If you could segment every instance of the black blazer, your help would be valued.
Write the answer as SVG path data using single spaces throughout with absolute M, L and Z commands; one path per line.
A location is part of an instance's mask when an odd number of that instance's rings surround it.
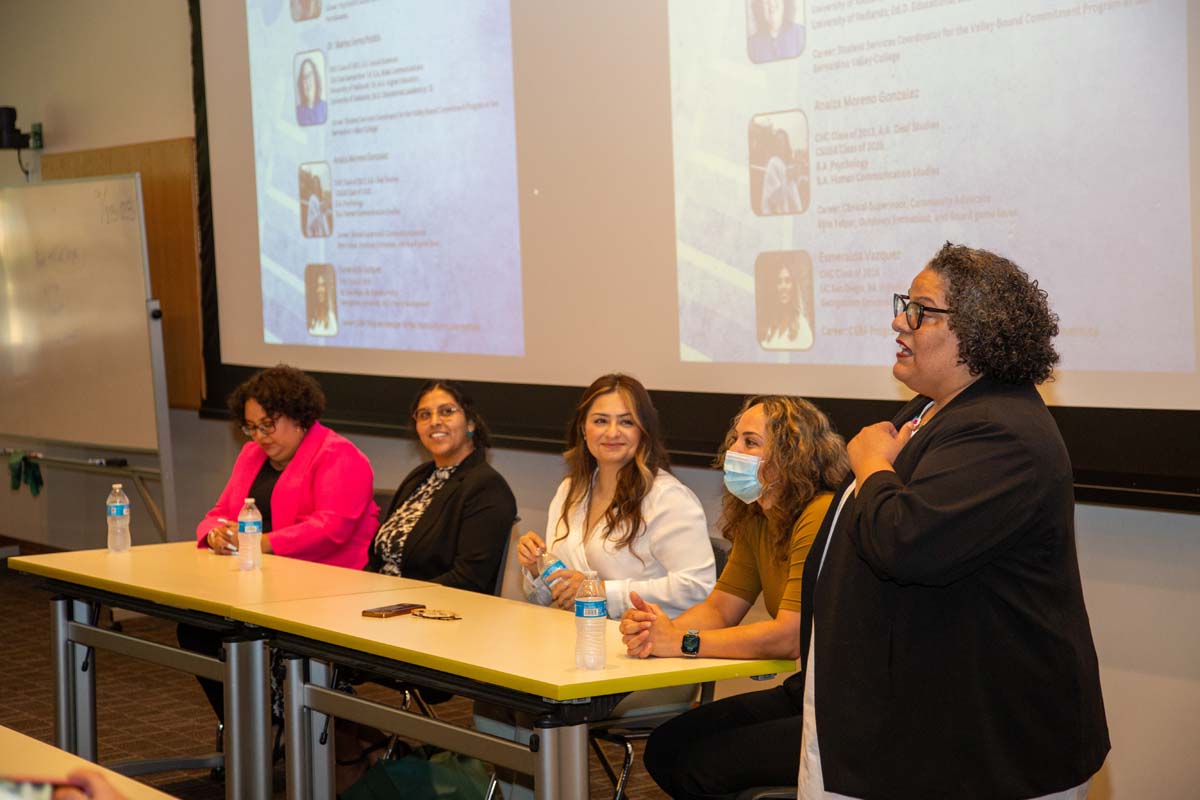
M 490 594 L 494 591 L 502 557 L 516 518 L 515 498 L 505 479 L 487 463 L 484 451 L 477 449 L 463 461 L 448 480 L 436 493 L 405 541 L 402 576 Z M 381 520 L 381 525 L 406 501 L 433 472 L 435 465 L 430 461 L 414 469 L 402 482 Z M 382 568 L 383 561 L 376 549 L 378 538 L 377 534 L 371 545 L 366 570 L 376 572 Z
M 804 568 L 801 651 L 807 654 L 815 620 L 816 721 L 826 790 L 863 798 L 1026 798 L 1072 788 L 1099 770 L 1110 747 L 1092 635 L 1082 593 L 1075 543 L 1072 469 L 1058 428 L 1033 385 L 1005 386 L 982 377 L 950 402 L 901 451 L 891 472 L 877 472 L 847 501 L 832 539 L 828 527 L 842 493 L 836 497 Z M 892 420 L 897 427 L 916 416 L 929 400 L 918 396 Z M 799 708 L 805 675 L 788 680 L 788 691 Z

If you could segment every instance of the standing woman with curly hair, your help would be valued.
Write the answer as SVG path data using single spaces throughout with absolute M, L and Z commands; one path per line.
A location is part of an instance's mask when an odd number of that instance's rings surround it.
M 1081 585 L 1074 533 L 1073 472 L 1060 432 L 1037 390 L 1059 359 L 1051 341 L 1059 329 L 1045 291 L 1014 263 L 996 254 L 947 243 L 916 277 L 907 295 L 895 295 L 892 328 L 898 335 L 893 375 L 918 395 L 891 420 L 866 427 L 847 445 L 854 481 L 840 494 L 816 541 L 804 572 L 802 615 L 803 740 L 799 776 L 799 798 L 963 798 L 1080 800 L 1110 749 L 1096 657 Z
M 708 598 L 673 619 L 639 598 L 622 619 L 621 630 L 630 656 L 687 656 L 796 659 L 799 655 L 801 578 L 807 555 L 835 491 L 849 471 L 845 445 L 822 412 L 803 399 L 769 394 L 747 398 L 734 420 L 718 459 L 726 473 L 720 529 L 733 543 L 728 562 Z M 730 795 L 751 787 L 789 784 L 798 766 L 802 708 L 784 686 L 767 690 L 736 695 L 699 707 L 658 727 L 650 738 L 645 754 L 646 769 L 665 791 L 674 798 L 702 798 Z M 740 624 L 761 593 L 771 619 L 746 625 Z

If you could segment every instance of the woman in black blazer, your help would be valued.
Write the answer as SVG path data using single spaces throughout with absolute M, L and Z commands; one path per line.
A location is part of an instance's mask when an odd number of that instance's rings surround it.
M 421 443 L 433 458 L 415 469 L 401 483 L 370 546 L 367 570 L 433 582 L 452 587 L 488 593 L 493 592 L 507 541 L 516 517 L 515 497 L 504 478 L 486 462 L 486 453 L 491 441 L 485 424 L 461 386 L 452 381 L 433 380 L 420 387 L 410 411 Z
M 947 244 L 913 281 L 907 295 L 895 295 L 892 328 L 898 335 L 894 377 L 919 394 L 890 421 L 865 427 L 847 446 L 855 482 L 835 500 L 804 564 L 801 639 L 806 666 L 788 685 L 794 701 L 803 708 L 799 798 L 827 797 L 979 800 L 1083 799 L 1110 746 L 1095 651 L 1083 595 L 1075 544 L 1072 469 L 1060 432 L 1035 387 L 1050 377 L 1058 358 L 1051 341 L 1059 329 L 1045 292 L 1011 261 L 988 252 Z

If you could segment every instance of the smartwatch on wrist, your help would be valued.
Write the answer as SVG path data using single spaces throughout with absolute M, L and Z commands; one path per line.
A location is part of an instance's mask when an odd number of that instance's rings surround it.
M 689 629 L 685 634 L 682 639 L 681 651 L 684 656 L 694 658 L 698 656 L 700 645 L 700 637 L 698 629 Z

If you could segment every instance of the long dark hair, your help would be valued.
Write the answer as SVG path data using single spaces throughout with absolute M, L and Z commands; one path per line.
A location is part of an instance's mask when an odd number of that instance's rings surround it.
M 786 269 L 791 277 L 793 287 L 791 300 L 785 304 L 779 299 L 777 287 L 771 286 L 771 296 L 776 302 L 767 321 L 765 334 L 761 338 L 766 341 L 778 334 L 793 340 L 798 336 L 800 319 L 803 312 L 803 306 L 798 270 L 794 264 L 788 261 L 782 261 L 776 265 L 773 271 L 777 282 L 780 272 Z
M 307 107 L 315 107 L 323 98 L 322 82 L 320 72 L 312 58 L 305 58 L 303 61 L 297 75 L 297 93 L 299 105 Z M 314 81 L 314 87 L 311 106 L 308 104 L 303 87 L 303 78 L 306 65 L 311 68 Z
M 567 449 L 564 454 L 567 466 L 568 491 L 556 529 L 554 543 L 567 536 L 569 514 L 588 494 L 597 462 L 587 446 L 584 432 L 588 413 L 598 396 L 616 392 L 623 398 L 642 435 L 634 458 L 619 471 L 617 484 L 612 503 L 604 514 L 604 538 L 614 543 L 617 548 L 628 548 L 644 528 L 641 504 L 649 491 L 659 470 L 669 471 L 669 459 L 662 441 L 657 412 L 644 386 L 632 376 L 615 373 L 601 376 L 586 389 L 578 402 L 574 416 L 567 430 Z
M 318 264 L 311 267 L 306 275 L 307 290 L 306 295 L 306 306 L 307 326 L 310 331 L 319 323 L 337 319 L 336 278 L 331 265 L 325 264 Z M 317 288 L 322 278 L 325 282 L 325 298 L 324 303 L 319 302 Z
M 440 389 L 451 396 L 464 413 L 468 422 L 474 424 L 472 441 L 476 449 L 486 451 L 492 446 L 490 432 L 483 418 L 476 407 L 472 397 L 468 394 L 462 385 L 455 381 L 446 379 L 431 379 L 422 385 L 415 394 L 410 405 L 409 414 L 410 419 L 414 418 L 422 399 L 431 392 Z

